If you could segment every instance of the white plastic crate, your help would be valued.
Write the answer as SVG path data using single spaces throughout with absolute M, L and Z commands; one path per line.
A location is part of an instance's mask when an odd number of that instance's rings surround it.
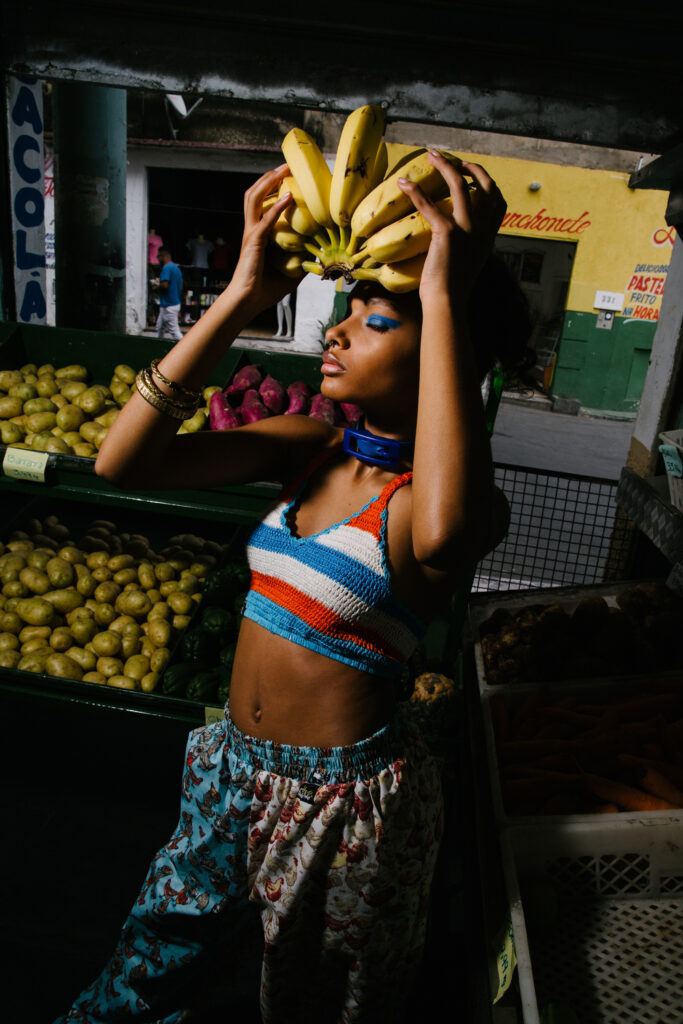
M 581 1024 L 683 1024 L 683 824 L 632 817 L 628 820 L 581 824 L 537 824 L 506 829 L 501 835 L 504 871 L 511 911 L 524 1024 L 538 1024 L 543 1007 L 551 1002 L 572 1008 Z

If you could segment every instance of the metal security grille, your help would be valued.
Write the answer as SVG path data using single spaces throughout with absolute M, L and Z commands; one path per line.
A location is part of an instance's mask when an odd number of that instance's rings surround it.
M 504 540 L 494 551 L 478 564 L 472 592 L 519 590 L 548 587 L 590 584 L 627 577 L 632 547 L 633 524 L 619 512 L 615 500 L 618 481 L 554 473 L 498 463 L 495 467 L 495 483 L 506 493 L 511 509 L 510 527 Z

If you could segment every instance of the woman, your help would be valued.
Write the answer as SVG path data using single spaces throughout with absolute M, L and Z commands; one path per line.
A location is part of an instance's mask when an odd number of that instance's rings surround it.
M 418 736 L 396 713 L 401 678 L 429 619 L 506 529 L 506 503 L 496 490 L 466 312 L 470 290 L 489 253 L 506 206 L 497 187 L 478 164 L 455 167 L 434 150 L 429 158 L 446 180 L 453 198 L 453 216 L 448 218 L 410 181 L 401 186 L 432 227 L 432 237 L 418 295 L 395 296 L 367 284 L 353 291 L 348 318 L 327 332 L 321 391 L 332 399 L 359 404 L 372 437 L 351 437 L 346 450 L 342 430 L 303 416 L 274 417 L 227 432 L 177 436 L 178 420 L 240 329 L 291 289 L 292 283 L 269 272 L 264 256 L 270 231 L 291 197 L 286 195 L 263 214 L 263 202 L 288 172 L 286 164 L 266 174 L 246 193 L 244 238 L 237 269 L 228 289 L 150 374 L 123 409 L 99 453 L 95 470 L 123 487 L 160 486 L 203 487 L 268 479 L 285 483 L 283 499 L 254 532 L 247 551 L 253 576 L 234 664 L 227 721 L 192 733 L 188 746 L 180 823 L 169 844 L 156 855 L 111 963 L 68 1013 L 67 1020 L 186 1020 L 205 1000 L 208 969 L 227 971 L 241 923 L 258 907 L 264 934 L 260 1008 L 264 1021 L 397 1021 L 423 946 L 429 888 L 441 827 L 440 776 Z

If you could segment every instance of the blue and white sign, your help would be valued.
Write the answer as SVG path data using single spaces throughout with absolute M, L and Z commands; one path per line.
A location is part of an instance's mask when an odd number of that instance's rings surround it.
M 46 323 L 44 170 L 42 88 L 40 80 L 34 77 L 8 77 L 8 124 L 11 202 L 14 246 L 14 273 L 17 319 L 22 322 Z

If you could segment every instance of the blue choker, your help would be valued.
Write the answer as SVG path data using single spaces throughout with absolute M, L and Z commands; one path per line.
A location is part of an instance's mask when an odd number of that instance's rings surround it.
M 414 441 L 401 441 L 376 435 L 361 427 L 345 429 L 343 441 L 344 451 L 363 462 L 389 469 L 398 469 L 402 461 L 413 457 Z

